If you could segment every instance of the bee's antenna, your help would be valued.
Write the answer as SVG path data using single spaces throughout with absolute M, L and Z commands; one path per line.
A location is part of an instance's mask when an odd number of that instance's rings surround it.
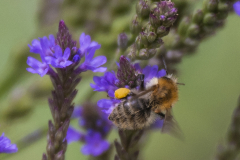
M 162 54 L 161 57 L 164 67 L 166 71 L 166 74 L 168 74 L 167 67 L 165 60 Z

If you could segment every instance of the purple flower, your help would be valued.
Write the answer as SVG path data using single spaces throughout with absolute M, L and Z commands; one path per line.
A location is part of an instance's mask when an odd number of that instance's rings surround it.
M 112 126 L 112 123 L 108 120 L 107 115 L 102 112 L 96 105 L 90 104 L 86 104 L 81 107 L 75 107 L 73 114 L 73 118 L 79 118 L 79 124 L 81 128 L 85 129 L 85 134 L 84 132 L 80 132 L 72 127 L 70 126 L 67 132 L 67 136 L 66 138 L 68 143 L 74 142 L 75 141 L 82 142 L 85 144 L 82 148 L 81 150 L 83 154 L 87 155 L 98 156 L 105 152 L 109 147 L 109 143 L 105 140 L 104 140 L 110 131 Z
M 80 59 L 85 53 L 85 60 L 79 67 L 82 72 L 89 70 L 91 70 L 94 72 L 105 72 L 107 68 L 105 67 L 99 67 L 104 64 L 105 64 L 107 60 L 105 56 L 98 56 L 94 58 L 95 51 L 101 47 L 101 45 L 94 41 L 91 42 L 91 38 L 89 35 L 85 35 L 85 33 L 82 33 L 79 39 L 80 46 L 79 50 L 80 50 L 79 56 L 80 54 Z
M 101 47 L 101 45 L 94 41 L 91 42 L 91 37 L 89 35 L 85 35 L 85 33 L 82 33 L 80 37 L 79 36 L 80 49 L 79 49 L 81 54 L 83 54 L 91 51 L 91 52 L 95 53 L 94 52 Z
M 68 143 L 77 142 L 75 141 L 80 141 L 84 136 L 82 133 L 71 126 L 69 126 L 67 133 L 67 134 L 66 138 Z
M 122 101 L 115 99 L 102 99 L 98 101 L 97 104 L 103 112 L 107 114 L 108 115 L 111 113 L 117 103 L 119 103 Z
M 27 71 L 32 73 L 34 74 L 38 74 L 42 77 L 47 73 L 49 69 L 49 65 L 47 63 L 43 62 L 41 62 L 35 59 L 36 58 L 28 57 L 27 62 L 27 64 L 32 68 L 27 68 Z
M 105 67 L 101 67 L 101 65 L 105 64 L 107 60 L 105 56 L 98 56 L 94 58 L 95 51 L 101 47 L 101 45 L 94 41 L 91 41 L 91 37 L 82 33 L 79 39 L 80 47 L 81 48 L 77 48 L 75 43 L 71 39 L 71 37 L 67 31 L 68 35 L 68 40 L 66 37 L 62 37 L 63 41 L 60 40 L 62 34 L 58 37 L 56 42 L 53 35 L 49 35 L 49 38 L 45 37 L 33 40 L 31 45 L 28 45 L 30 49 L 30 52 L 34 53 L 39 54 L 42 60 L 42 63 L 37 60 L 33 58 L 29 57 L 27 63 L 31 68 L 27 68 L 27 72 L 28 71 L 32 73 L 37 73 L 41 76 L 44 76 L 48 71 L 50 65 L 55 68 L 65 68 L 73 64 L 73 63 L 77 65 L 85 55 L 85 61 L 81 64 L 80 64 L 76 70 L 76 74 L 90 70 L 94 72 L 105 72 L 107 68 Z M 59 23 L 64 23 L 63 21 Z
M 79 66 L 81 67 L 79 67 L 82 72 L 84 72 L 88 70 L 92 70 L 94 72 L 105 72 L 107 68 L 105 67 L 99 67 L 104 64 L 105 64 L 107 60 L 105 56 L 98 56 L 94 58 L 93 58 L 95 51 L 96 50 L 91 49 L 93 50 L 90 50 L 89 54 L 85 53 L 85 61 Z
M 101 134 L 97 132 L 89 131 L 88 132 L 88 133 L 85 138 L 85 140 L 86 144 L 83 146 L 81 150 L 83 154 L 88 155 L 90 155 L 95 156 L 95 157 L 100 155 L 109 149 L 110 145 L 108 142 L 103 139 L 102 138 Z
M 238 1 L 234 3 L 233 5 L 234 11 L 235 9 L 236 14 L 240 16 L 240 1 Z
M 159 78 L 164 76 L 166 75 L 166 71 L 163 69 L 159 71 L 158 70 L 158 66 L 156 65 L 152 66 L 147 66 L 142 70 L 142 74 L 146 75 L 145 76 L 144 80 L 145 84 L 150 80 L 155 77 Z
M 101 76 L 94 76 L 93 78 L 93 82 L 94 80 L 95 84 L 90 84 L 91 87 L 94 88 L 94 91 L 100 91 L 98 92 L 102 91 L 109 92 L 111 90 L 115 91 L 115 90 L 119 88 L 115 85 L 117 81 L 117 79 L 114 72 L 113 71 L 109 72 L 106 72 L 103 76 L 99 77 Z
M 55 52 L 54 54 L 55 58 L 51 58 L 51 63 L 53 67 L 58 68 L 64 68 L 72 64 L 73 62 L 68 60 L 69 56 L 70 56 L 70 52 L 71 52 L 69 48 L 66 48 L 64 52 L 64 54 L 62 54 L 62 48 L 61 50 L 60 46 L 56 45 L 54 50 Z
M 38 54 L 43 54 L 41 53 L 45 52 L 47 53 L 49 49 L 54 47 L 55 45 L 55 39 L 53 35 L 49 35 L 49 41 L 47 37 L 39 38 L 39 40 L 35 39 L 32 42 L 32 46 L 30 45 L 28 45 L 30 49 L 30 52 Z
M 14 153 L 18 151 L 18 149 L 16 145 L 17 144 L 11 144 L 11 140 L 6 137 L 4 137 L 4 133 L 2 133 L 2 136 L 0 138 L 0 153 Z

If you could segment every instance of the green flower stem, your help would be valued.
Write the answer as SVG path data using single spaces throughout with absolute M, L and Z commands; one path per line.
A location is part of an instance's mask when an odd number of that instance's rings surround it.
M 115 156 L 115 160 L 137 160 L 138 158 L 139 152 L 139 148 L 138 143 L 142 136 L 144 132 L 144 130 L 119 130 L 118 133 L 120 138 L 120 142 L 119 143 L 116 139 L 114 142 L 114 143 L 116 150 L 117 154 Z
M 234 111 L 232 117 L 232 121 L 229 128 L 227 135 L 227 142 L 226 146 L 219 146 L 218 148 L 218 152 L 215 159 L 218 160 L 236 160 L 236 159 L 240 152 L 240 96 L 238 100 L 238 105 L 236 109 Z

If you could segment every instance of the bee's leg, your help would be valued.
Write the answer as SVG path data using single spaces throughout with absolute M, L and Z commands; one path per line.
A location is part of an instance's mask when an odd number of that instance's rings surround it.
M 144 90 L 144 79 L 145 75 L 143 74 L 139 74 L 138 77 L 139 75 L 140 82 L 140 86 L 139 90 L 142 91 Z
M 157 114 L 159 115 L 161 120 L 165 118 L 165 114 L 164 114 L 160 112 L 160 113 Z

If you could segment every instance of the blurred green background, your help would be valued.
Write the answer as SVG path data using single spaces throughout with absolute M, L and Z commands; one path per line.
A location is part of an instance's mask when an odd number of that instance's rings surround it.
M 170 136 L 161 134 L 159 131 L 152 132 L 150 136 L 141 152 L 143 152 L 144 159 L 195 160 L 213 159 L 218 145 L 224 143 L 226 135 L 233 111 L 236 106 L 238 97 L 240 93 L 240 29 L 240 17 L 232 13 L 228 18 L 225 27 L 209 38 L 200 44 L 196 53 L 188 57 L 184 57 L 182 62 L 177 67 L 179 71 L 179 81 L 185 83 L 185 86 L 180 86 L 180 99 L 174 108 L 174 115 L 184 133 L 185 140 L 181 141 Z M 1 50 L 0 59 L 0 85 L 9 73 L 12 63 L 11 53 L 20 47 L 29 44 L 37 33 L 38 29 L 38 21 L 37 16 L 40 4 L 40 0 L 0 0 L 0 46 Z M 32 103 L 34 108 L 26 117 L 11 121 L 7 121 L 2 117 L 0 117 L 0 133 L 3 132 L 15 143 L 26 135 L 34 131 L 40 127 L 46 126 L 48 121 L 51 117 L 46 98 Z M 48 77 L 41 78 L 37 75 L 33 75 L 28 72 L 25 77 L 20 76 L 21 72 L 15 75 L 16 80 L 20 77 L 18 83 L 13 86 L 11 90 L 5 93 L 0 100 L 0 113 L 4 113 L 10 102 L 12 94 L 20 95 L 25 88 L 31 88 L 30 83 L 36 85 L 44 84 L 49 82 Z M 11 160 L 41 159 L 42 153 L 45 152 L 46 142 L 45 137 L 37 142 L 21 150 L 17 153 L 9 155 L 0 155 L 0 159 Z M 89 158 L 81 154 L 80 149 L 80 144 L 75 143 L 68 146 L 66 157 L 67 160 L 84 160 Z M 85 85 L 90 82 L 84 77 L 78 88 L 91 87 Z M 108 140 L 113 141 L 117 136 L 117 132 L 112 132 Z M 78 95 L 76 103 L 82 103 L 84 98 Z M 54 27 L 57 29 L 57 23 Z M 106 96 L 98 94 L 97 96 Z

